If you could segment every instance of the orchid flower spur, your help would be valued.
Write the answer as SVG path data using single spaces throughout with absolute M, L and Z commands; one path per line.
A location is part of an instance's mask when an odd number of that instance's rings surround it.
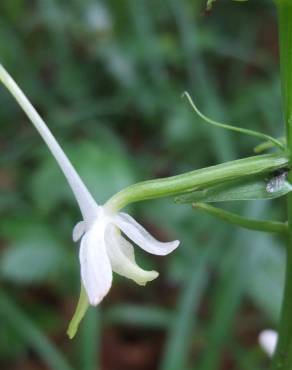
M 66 178 L 74 194 L 80 208 L 83 218 L 73 229 L 73 241 L 81 240 L 79 254 L 82 286 L 80 298 L 76 313 L 78 317 L 69 336 L 74 336 L 79 322 L 86 310 L 89 303 L 94 306 L 98 305 L 110 289 L 112 282 L 112 271 L 133 280 L 140 285 L 144 285 L 158 276 L 157 271 L 145 271 L 135 263 L 134 249 L 131 243 L 125 239 L 122 233 L 147 252 L 157 255 L 165 255 L 173 251 L 179 244 L 179 240 L 164 243 L 156 240 L 138 223 L 128 214 L 119 212 L 117 208 L 109 200 L 104 207 L 97 204 L 60 146 L 42 119 L 13 79 L 0 63 L 0 79 L 17 101 L 40 134 L 58 163 Z

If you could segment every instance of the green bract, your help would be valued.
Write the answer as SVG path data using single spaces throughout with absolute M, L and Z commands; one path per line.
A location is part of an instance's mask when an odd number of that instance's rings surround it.
M 175 202 L 178 203 L 208 202 L 236 201 L 243 200 L 271 199 L 280 197 L 286 194 L 292 190 L 292 186 L 290 184 L 283 176 L 284 175 L 274 176 L 262 175 L 257 177 L 232 181 L 224 183 L 198 191 L 183 195 L 175 198 Z M 274 182 L 275 184 L 273 191 L 269 191 L 269 186 L 273 185 Z M 282 176 L 283 179 L 279 178 Z

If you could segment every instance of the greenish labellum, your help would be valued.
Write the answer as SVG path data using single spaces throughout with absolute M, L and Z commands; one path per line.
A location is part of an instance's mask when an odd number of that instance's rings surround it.
M 86 312 L 89 307 L 89 304 L 87 296 L 84 288 L 82 284 L 81 283 L 81 288 L 80 295 L 77 307 L 72 319 L 71 320 L 68 328 L 67 333 L 70 339 L 74 338 L 78 330 L 79 325 L 83 318 Z
M 286 194 L 292 190 L 292 185 L 286 180 L 287 172 L 283 172 L 269 177 L 263 176 L 258 177 L 226 182 L 218 185 L 213 186 L 203 190 L 182 195 L 175 198 L 175 202 L 180 204 L 198 202 L 214 202 L 229 201 L 250 200 L 271 199 L 280 197 Z

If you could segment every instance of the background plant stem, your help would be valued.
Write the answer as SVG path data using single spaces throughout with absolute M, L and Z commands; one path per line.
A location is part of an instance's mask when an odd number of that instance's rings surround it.
M 292 4 L 290 0 L 281 0 L 276 3 L 278 8 L 279 24 L 280 50 L 280 57 L 281 77 L 282 89 L 283 107 L 287 138 L 287 145 L 290 158 L 292 151 Z M 292 334 L 292 196 L 290 192 L 287 197 L 288 215 L 288 236 L 285 285 L 284 296 L 282 305 L 282 309 L 279 327 L 279 339 L 277 349 L 273 361 L 272 370 L 287 370 L 291 368 Z M 290 183 L 292 180 L 292 175 L 290 171 L 289 177 Z

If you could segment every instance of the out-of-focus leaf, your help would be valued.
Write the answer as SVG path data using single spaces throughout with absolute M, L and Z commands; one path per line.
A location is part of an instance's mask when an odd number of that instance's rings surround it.
M 27 239 L 15 244 L 10 245 L 2 254 L 0 264 L 0 271 L 2 278 L 21 284 L 27 284 L 38 283 L 46 281 L 60 270 L 65 257 L 61 248 L 56 245 L 45 240 Z
M 17 209 L 22 202 L 21 200 L 16 193 L 9 191 L 5 191 L 5 192 L 0 190 L 0 212 L 1 210 L 12 209 Z
M 169 330 L 168 337 L 165 350 L 160 369 L 163 370 L 171 370 L 184 369 L 187 364 L 187 357 L 190 346 L 190 342 L 191 334 L 195 327 L 196 321 L 198 316 L 197 312 L 201 298 L 206 286 L 208 270 L 208 263 L 213 254 L 212 253 L 213 246 L 211 244 L 207 249 L 203 250 L 199 256 L 196 255 L 191 264 L 188 277 L 187 275 L 186 284 L 179 300 L 178 311 L 174 320 Z
M 99 361 L 101 338 L 101 326 L 100 313 L 99 309 L 95 307 L 91 307 L 88 311 L 83 321 L 82 325 L 80 329 L 80 334 L 79 339 L 77 343 L 76 350 L 77 359 L 79 366 L 77 367 L 81 370 L 100 370 L 100 367 L 98 365 Z
M 196 12 L 190 11 L 189 4 L 187 1 L 167 0 L 171 8 L 177 27 L 180 39 L 180 45 L 183 51 L 184 63 L 184 67 L 188 75 L 188 81 L 184 88 L 188 85 L 190 87 L 186 89 L 191 91 L 196 89 L 203 101 L 204 108 L 208 114 L 216 116 L 220 119 L 224 119 L 224 114 L 220 103 L 219 94 L 216 93 L 217 86 L 210 77 L 201 56 L 201 51 L 198 47 L 198 37 L 199 33 L 194 14 L 198 14 L 200 10 Z M 211 140 L 216 153 L 217 158 L 223 162 L 231 158 L 234 151 L 234 146 L 230 138 L 229 132 L 222 130 L 217 132 L 206 129 L 206 137 Z M 192 3 L 192 8 L 200 8 L 200 2 Z
M 259 251 L 257 247 L 260 243 L 264 247 L 267 236 L 261 233 L 253 233 L 239 229 L 234 235 L 234 237 L 229 247 L 225 245 L 224 258 L 222 258 L 221 263 L 216 266 L 220 271 L 219 281 L 215 289 L 215 293 L 211 299 L 212 310 L 210 323 L 208 324 L 207 331 L 206 348 L 201 363 L 192 366 L 192 369 L 201 370 L 218 369 L 220 365 L 224 348 L 232 341 L 234 328 L 233 328 L 236 323 L 235 316 L 244 296 L 248 291 L 252 282 L 252 277 L 256 272 L 259 260 L 258 255 Z M 244 212 L 245 216 L 259 217 L 267 211 L 267 204 L 260 202 L 252 202 L 246 206 Z
M 21 338 L 17 335 L 17 332 L 14 328 L 13 330 L 7 321 L 8 320 L 1 320 L 0 341 L 0 355 L 2 360 L 9 360 L 22 355 L 25 353 L 25 349 L 26 345 Z
M 190 111 L 182 103 L 178 96 L 177 98 L 177 104 L 173 105 L 169 115 L 167 118 L 167 123 L 164 128 L 168 146 L 170 142 L 170 145 L 177 146 L 176 150 L 180 148 L 180 145 L 184 146 L 188 143 L 190 144 L 194 142 L 198 137 L 202 136 L 204 131 L 201 125 L 194 127 L 193 119 L 194 119 Z M 203 148 L 198 147 L 198 151 Z
M 280 197 L 286 194 L 292 190 L 292 186 L 285 178 L 283 174 L 278 176 L 272 177 L 268 180 L 264 177 L 260 177 L 238 181 L 233 181 L 220 184 L 201 191 L 198 191 L 183 195 L 175 198 L 175 202 L 183 204 L 185 203 L 202 202 L 215 202 L 230 201 L 247 200 L 268 199 L 272 199 Z M 267 191 L 270 187 L 274 191 Z
M 283 295 L 285 267 L 285 254 L 284 249 L 280 247 L 274 239 L 263 235 L 261 239 L 257 239 L 256 247 L 253 253 L 255 262 L 253 267 L 253 271 L 249 274 L 249 279 L 250 283 L 247 287 L 249 295 L 257 305 L 269 318 L 271 320 L 276 323 L 279 317 L 282 297 Z
M 35 325 L 17 305 L 7 296 L 2 291 L 0 294 L 0 320 L 4 319 L 8 321 L 9 324 L 25 342 L 30 344 L 32 348 L 36 351 L 42 360 L 47 364 L 49 368 L 56 370 L 72 370 L 66 360 L 58 349 Z
M 168 328 L 173 318 L 173 314 L 169 311 L 158 306 L 148 306 L 124 304 L 120 304 L 111 307 L 107 310 L 105 314 L 105 318 L 109 323 L 121 325 L 121 324 L 128 325 L 151 328 Z
M 66 152 L 83 180 L 90 190 L 98 203 L 102 203 L 119 190 L 135 182 L 134 168 L 130 165 L 129 160 L 125 154 L 108 146 L 97 144 L 96 147 L 93 143 L 87 142 L 81 142 L 76 147 L 72 146 L 66 147 Z M 75 204 L 72 192 L 60 170 L 52 158 L 48 157 L 41 165 L 38 171 L 34 173 L 31 189 L 33 197 L 38 207 L 45 211 L 50 211 L 59 206 L 63 202 L 67 202 Z M 53 186 L 49 184 L 59 184 Z
M 55 239 L 56 234 L 54 228 L 47 223 L 43 222 L 38 218 L 34 215 L 28 215 L 27 213 L 19 212 L 17 215 L 9 217 L 4 218 L 1 222 L 0 227 L 0 235 L 4 238 L 10 241 L 14 241 L 33 240 L 50 240 Z

